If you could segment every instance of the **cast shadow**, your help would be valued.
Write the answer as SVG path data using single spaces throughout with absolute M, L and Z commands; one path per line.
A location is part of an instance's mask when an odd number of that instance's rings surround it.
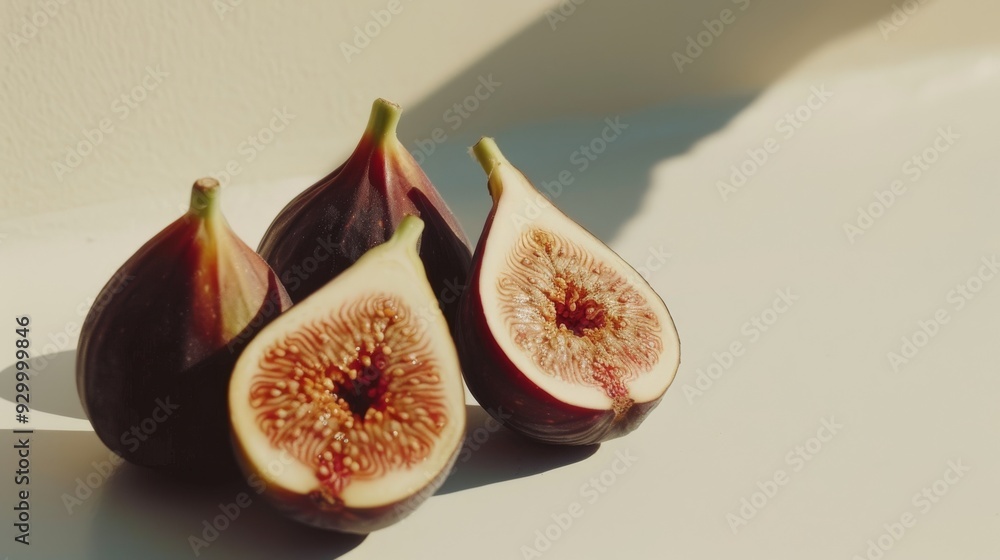
M 895 0 L 849 0 L 834 3 L 793 0 L 700 2 L 695 0 L 649 2 L 642 0 L 590 0 L 586 3 L 554 2 L 537 19 L 462 70 L 415 105 L 407 108 L 399 128 L 399 138 L 424 168 L 475 243 L 490 204 L 482 172 L 466 153 L 479 136 L 497 136 L 500 148 L 537 186 L 569 170 L 573 178 L 556 205 L 600 238 L 609 241 L 639 208 L 650 185 L 650 170 L 656 163 L 685 152 L 700 139 L 720 130 L 758 94 L 823 45 L 890 12 Z M 631 127 L 586 169 L 570 160 L 575 152 L 602 135 L 606 119 L 618 117 Z M 733 19 L 713 36 L 704 23 L 718 20 L 726 9 Z M 709 45 L 689 49 L 688 39 L 699 36 Z M 442 25 L 452 25 L 451 18 L 442 18 Z
M 191 537 L 204 538 L 205 524 L 222 515 L 220 504 L 231 504 L 245 491 L 250 500 L 206 546 L 198 550 L 197 558 L 278 558 L 327 559 L 341 556 L 361 543 L 365 537 L 344 535 L 314 529 L 283 518 L 250 488 L 236 480 L 226 483 L 197 485 L 165 477 L 149 470 L 120 462 L 91 431 L 61 431 L 35 430 L 32 434 L 14 437 L 30 439 L 30 485 L 18 485 L 13 474 L 0 482 L 3 495 L 15 497 L 18 491 L 30 490 L 31 550 L 34 558 L 66 558 L 104 560 L 112 558 L 137 558 L 160 560 L 196 557 L 189 541 Z M 11 543 L 16 530 L 12 523 L 4 523 L 0 528 L 0 537 Z
M 466 404 L 467 418 L 466 433 L 462 449 L 450 475 L 435 494 L 440 495 L 534 475 L 584 460 L 594 454 L 599 449 L 599 444 L 583 446 L 558 446 L 536 442 L 498 425 L 480 405 Z
M 30 406 L 31 410 L 86 420 L 87 418 L 78 395 L 75 376 L 76 349 L 28 358 L 30 377 L 31 399 Z M 14 382 L 17 370 L 16 363 L 0 372 L 0 377 L 12 382 L 0 384 L 0 398 L 15 403 L 16 388 Z
M 107 482 L 96 511 L 91 538 L 92 558 L 121 558 L 172 559 L 196 556 L 200 558 L 288 558 L 325 560 L 340 557 L 361 544 L 367 535 L 348 535 L 312 528 L 285 518 L 275 510 L 251 487 L 241 481 L 212 484 L 199 484 L 179 481 L 131 464 L 122 464 Z
M 723 98 L 675 104 L 605 117 L 627 127 L 603 152 L 592 159 L 582 156 L 581 146 L 589 146 L 599 138 L 607 125 L 605 118 L 568 120 L 515 126 L 494 134 L 498 144 L 508 159 L 532 181 L 534 185 L 562 211 L 604 241 L 611 241 L 619 230 L 636 212 L 650 187 L 650 170 L 663 160 L 683 154 L 696 142 L 722 128 L 754 100 L 753 96 L 734 96 Z M 476 162 L 470 159 L 467 148 L 479 138 L 457 137 L 438 146 L 434 154 L 421 164 L 441 192 L 452 191 L 444 195 L 451 210 L 456 214 L 471 242 L 475 243 L 491 206 L 484 173 Z

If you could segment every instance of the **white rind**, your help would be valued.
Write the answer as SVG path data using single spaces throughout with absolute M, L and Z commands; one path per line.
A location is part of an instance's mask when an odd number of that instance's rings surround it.
M 590 409 L 605 410 L 612 408 L 612 399 L 598 387 L 575 384 L 541 371 L 533 362 L 530 356 L 513 342 L 508 326 L 504 324 L 496 281 L 507 270 L 507 255 L 512 251 L 519 236 L 530 228 L 537 228 L 573 239 L 590 239 L 585 248 L 599 261 L 613 264 L 618 273 L 631 275 L 627 280 L 643 295 L 658 319 L 663 346 L 659 359 L 653 369 L 627 384 L 629 395 L 637 403 L 653 401 L 662 396 L 671 383 L 679 367 L 680 343 L 674 323 L 661 299 L 642 277 L 606 245 L 556 208 L 530 184 L 521 172 L 506 162 L 498 162 L 489 177 L 491 192 L 499 188 L 493 220 L 484 246 L 478 287 L 487 325 L 503 352 L 519 371 L 541 389 L 563 402 Z
M 257 425 L 256 412 L 249 407 L 248 398 L 252 382 L 265 351 L 297 327 L 368 294 L 389 293 L 399 298 L 416 316 L 431 347 L 430 353 L 436 358 L 448 413 L 448 421 L 429 456 L 421 463 L 411 468 L 389 469 L 385 474 L 370 480 L 352 479 L 341 494 L 345 506 L 357 508 L 370 508 L 392 504 L 418 492 L 443 471 L 447 463 L 462 441 L 465 427 L 464 391 L 458 357 L 445 320 L 429 285 L 415 249 L 393 244 L 404 240 L 390 241 L 366 253 L 359 261 L 312 295 L 275 319 L 245 349 L 234 370 L 229 387 L 229 398 L 234 436 L 246 459 L 263 478 L 269 489 L 282 489 L 298 494 L 306 494 L 320 487 L 312 468 L 272 445 Z

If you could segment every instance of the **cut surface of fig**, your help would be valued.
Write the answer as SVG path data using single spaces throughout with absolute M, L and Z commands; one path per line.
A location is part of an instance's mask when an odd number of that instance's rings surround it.
M 423 223 L 413 216 L 404 218 L 392 239 L 366 253 L 357 263 L 266 328 L 248 347 L 236 366 L 229 392 L 233 438 L 245 470 L 265 478 L 268 496 L 282 511 L 305 523 L 340 531 L 362 533 L 381 528 L 402 518 L 440 486 L 452 466 L 465 431 L 464 391 L 457 355 L 445 321 L 426 279 L 416 249 Z
M 487 315 L 491 327 L 502 329 L 525 362 L 525 374 L 544 388 L 560 391 L 561 399 L 569 403 L 605 409 L 605 398 L 610 399 L 614 407 L 624 413 L 634 401 L 627 386 L 653 370 L 663 350 L 661 319 L 652 309 L 646 297 L 623 277 L 572 240 L 540 227 L 531 227 L 517 235 L 515 245 L 508 250 L 506 265 L 497 274 L 495 291 L 482 297 L 497 313 Z
M 669 388 L 679 364 L 679 340 L 668 310 L 654 290 L 617 254 L 553 206 L 505 159 L 491 139 L 483 139 L 473 149 L 487 173 L 493 207 L 475 253 L 471 287 L 463 299 L 457 337 L 470 390 L 487 410 L 513 410 L 505 424 L 534 438 L 559 443 L 592 443 L 625 434 L 635 428 Z
M 215 179 L 200 179 L 192 186 L 189 211 L 141 247 L 116 273 L 101 292 L 83 324 L 77 355 L 77 381 L 80 398 L 97 435 L 109 448 L 135 464 L 201 476 L 207 472 L 235 470 L 230 449 L 226 393 L 230 374 L 242 349 L 262 326 L 292 304 L 269 266 L 231 231 L 220 209 L 221 186 Z
M 389 239 L 405 215 L 416 215 L 424 221 L 426 227 L 421 237 L 420 254 L 428 279 L 449 323 L 453 321 L 459 295 L 466 285 L 471 261 L 469 243 L 459 223 L 419 165 L 396 137 L 396 128 L 402 112 L 398 105 L 379 98 L 373 104 L 369 122 L 356 148 L 346 162 L 291 201 L 276 217 L 264 235 L 259 247 L 260 253 L 279 275 L 294 302 L 302 301 L 352 264 L 369 249 Z

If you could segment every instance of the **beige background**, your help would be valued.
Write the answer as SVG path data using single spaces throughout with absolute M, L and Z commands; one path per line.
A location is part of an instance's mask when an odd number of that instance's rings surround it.
M 268 124 L 272 110 L 286 108 L 298 117 L 236 179 L 236 183 L 322 174 L 351 148 L 373 97 L 388 97 L 408 109 L 400 137 L 409 146 L 441 124 L 443 111 L 472 92 L 478 76 L 492 74 L 504 87 L 474 115 L 475 135 L 494 132 L 512 124 L 628 110 L 693 96 L 756 92 L 832 40 L 860 27 L 869 31 L 854 50 L 823 54 L 823 67 L 868 66 L 918 54 L 997 41 L 988 16 L 995 8 L 988 0 L 928 3 L 889 43 L 881 40 L 873 20 L 891 10 L 892 1 L 812 2 L 773 0 L 693 2 L 583 2 L 562 21 L 544 16 L 556 4 L 522 0 L 470 3 L 456 0 L 399 1 L 397 12 L 365 49 L 346 60 L 342 44 L 354 42 L 355 29 L 373 21 L 371 11 L 387 10 L 388 1 L 320 2 L 205 0 L 164 3 L 54 0 L 50 2 L 4 2 L 0 7 L 0 23 L 5 39 L 0 118 L 5 130 L 0 166 L 3 170 L 0 216 L 15 216 L 161 192 L 219 170 L 220 163 L 243 158 L 237 150 L 246 137 Z M 685 38 L 702 30 L 701 20 L 717 18 L 722 9 L 735 10 L 737 18 L 697 61 L 678 74 L 670 55 L 685 48 Z M 105 118 L 114 130 L 68 174 L 52 169 Z M 149 66 L 168 75 L 130 108 L 119 99 L 142 85 Z
M 404 522 L 361 540 L 322 534 L 284 522 L 257 500 L 200 557 L 518 558 L 576 502 L 583 513 L 541 553 L 543 558 L 865 558 L 871 544 L 908 513 L 914 522 L 883 554 L 884 559 L 992 559 L 1000 556 L 1000 458 L 996 342 L 1000 333 L 1000 280 L 974 279 L 1000 248 L 996 155 L 1000 146 L 1000 37 L 993 29 L 1000 7 L 989 1 L 847 1 L 582 2 L 561 22 L 547 14 L 557 3 L 409 2 L 350 63 L 340 49 L 389 2 L 245 2 L 220 15 L 212 2 L 52 2 L 0 4 L 1 47 L 0 254 L 6 272 L 0 322 L 27 312 L 32 317 L 34 429 L 33 443 L 33 547 L 13 547 L 5 516 L 0 551 L 12 558 L 188 557 L 188 539 L 241 491 L 237 486 L 195 490 L 124 468 L 105 479 L 100 463 L 108 458 L 80 411 L 72 381 L 75 339 L 91 298 L 131 252 L 182 212 L 190 182 L 236 161 L 242 171 L 227 183 L 224 208 L 236 232 L 253 246 L 283 203 L 341 162 L 357 140 L 372 98 L 382 95 L 405 106 L 399 138 L 416 152 L 437 127 L 448 135 L 422 163 L 474 240 L 489 206 L 483 176 L 464 151 L 481 134 L 495 135 L 508 156 L 540 185 L 570 174 L 555 202 L 647 275 L 674 315 L 682 341 L 682 365 L 674 386 L 639 431 L 596 448 L 563 451 L 525 444 L 504 431 L 489 432 L 481 409 L 470 408 L 470 437 L 484 438 L 437 495 Z M 726 8 L 735 18 L 681 73 L 673 57 Z M 61 179 L 52 168 L 105 118 L 115 129 Z M 454 130 L 446 112 L 489 76 L 501 84 Z M 607 118 L 629 126 L 584 170 L 573 153 L 602 133 Z M 947 318 L 909 362 L 894 368 L 890 356 L 941 311 Z M 251 161 L 240 144 L 270 125 L 275 110 L 295 115 Z M 149 67 L 169 73 L 124 118 L 116 99 L 142 85 Z M 894 184 L 903 190 L 862 234 L 844 232 Z M 740 508 L 776 478 L 786 481 L 751 518 Z M 100 483 L 69 513 L 62 498 L 92 475 Z M 722 197 L 718 182 L 731 180 L 733 165 L 752 170 L 744 185 Z M 0 426 L 13 427 L 10 382 L 0 385 Z M 23 26 L 47 6 L 54 14 L 29 37 Z M 591 491 L 616 466 L 621 471 L 594 502 Z M 969 466 L 962 478 L 944 477 L 950 463 Z M 918 494 L 935 485 L 945 493 L 933 503 Z M 970 300 L 955 294 L 959 283 L 980 289 Z M 3 379 L 12 378 L 13 357 L 1 362 Z M 6 329 L 0 347 L 13 349 L 13 329 Z M 775 291 L 798 297 L 786 309 Z M 923 169 L 912 159 L 935 156 Z M 0 468 L 14 470 L 6 453 Z M 755 316 L 773 324 L 753 327 Z

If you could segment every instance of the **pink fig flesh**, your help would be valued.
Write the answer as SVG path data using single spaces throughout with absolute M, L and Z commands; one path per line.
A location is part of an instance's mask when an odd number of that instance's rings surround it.
M 287 516 L 307 524 L 340 532 L 367 533 L 399 521 L 435 492 L 453 467 L 464 433 L 465 418 L 464 391 L 457 353 L 417 254 L 417 244 L 423 225 L 418 217 L 407 216 L 389 241 L 372 249 L 347 270 L 266 327 L 248 346 L 235 367 L 229 393 L 233 439 L 245 474 L 258 477 L 267 484 L 262 494 Z
M 612 250 L 545 200 L 524 176 L 505 159 L 491 139 L 482 139 L 473 150 L 486 172 L 493 205 L 476 248 L 470 283 L 461 300 L 455 339 L 468 389 L 487 411 L 509 411 L 502 417 L 495 415 L 506 426 L 536 440 L 561 444 L 592 444 L 624 435 L 635 429 L 657 405 L 673 379 L 679 365 L 680 345 L 672 319 L 661 299 L 645 280 Z

